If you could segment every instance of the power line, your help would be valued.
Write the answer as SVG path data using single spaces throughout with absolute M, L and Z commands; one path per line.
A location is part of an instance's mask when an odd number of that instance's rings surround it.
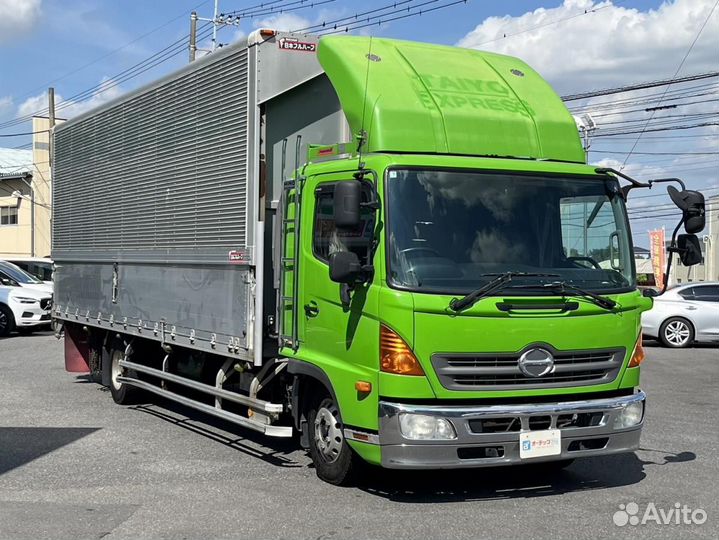
M 677 84 L 685 82 L 710 78 L 719 77 L 719 71 L 714 71 L 705 73 L 687 76 L 679 78 L 667 79 L 648 82 L 631 85 L 626 85 L 621 87 L 611 88 L 561 96 L 561 98 L 564 102 L 620 93 L 648 88 Z
M 26 132 L 20 133 L 4 134 L 0 134 L 0 137 L 11 137 L 26 136 L 44 133 L 48 133 L 50 131 L 48 130 L 40 130 L 42 131 Z
M 101 83 L 67 98 L 57 105 L 56 110 L 61 110 L 89 98 L 100 94 L 161 64 L 185 50 L 186 36 L 184 36 L 142 61 L 124 70 Z M 45 108 L 35 112 L 0 124 L 0 129 L 6 128 L 26 122 L 34 116 L 46 114 L 49 110 Z M 209 36 L 212 31 L 207 29 L 212 25 L 208 23 L 201 26 L 199 39 L 203 39 Z
M 375 13 L 377 13 L 391 9 L 394 9 L 398 6 L 405 5 L 413 2 L 417 0 L 402 0 L 404 1 L 394 2 L 381 7 L 363 12 L 356 13 L 353 15 L 316 24 L 296 30 L 298 32 L 304 32 L 316 29 L 323 29 L 331 26 L 336 30 L 338 22 L 340 25 L 352 21 L 356 21 L 361 17 Z
M 254 17 L 285 13 L 297 11 L 314 7 L 325 4 L 334 2 L 336 0 L 296 0 L 286 4 L 263 10 L 239 12 L 235 11 L 222 14 L 219 16 L 232 16 L 240 18 L 245 17 Z
M 719 3 L 719 0 L 717 0 L 711 9 L 707 17 L 701 26 L 697 34 L 686 52 L 672 78 L 675 79 L 681 70 L 685 62 L 699 38 Z M 641 132 L 638 134 L 637 138 L 629 152 L 627 154 L 620 168 L 621 171 L 624 168 L 635 149 L 640 139 L 654 116 L 656 109 L 655 109 L 650 116 Z M 664 96 L 658 101 L 659 106 L 662 102 Z
M 682 130 L 693 129 L 703 127 L 719 125 L 719 122 L 706 122 L 692 125 L 678 125 L 667 127 L 662 127 L 647 129 L 643 132 L 654 132 L 665 131 Z M 592 138 L 609 137 L 616 135 L 624 135 L 640 133 L 640 131 L 632 130 L 622 130 L 614 133 L 595 133 Z
M 348 25 L 343 28 L 334 29 L 328 31 L 318 32 L 318 35 L 326 35 L 351 31 L 382 24 L 429 13 L 460 4 L 466 4 L 468 0 L 457 0 L 441 5 L 426 9 L 421 9 L 415 12 L 388 18 L 387 15 L 391 15 L 395 13 L 400 13 L 412 9 L 416 9 L 423 6 L 435 3 L 440 0 L 428 0 L 426 2 L 400 10 L 387 13 L 386 15 L 368 18 L 366 23 L 362 24 Z
M 36 91 L 47 87 L 85 69 L 90 66 L 95 64 L 111 56 L 133 44 L 151 35 L 168 26 L 178 20 L 187 16 L 184 10 L 182 13 L 159 26 L 137 37 L 115 49 L 61 76 L 50 81 L 39 87 L 37 87 L 20 96 L 22 98 L 30 95 Z M 196 10 L 211 1 L 205 0 L 190 10 Z
M 641 155 L 719 155 L 719 152 L 635 152 L 636 154 Z M 612 154 L 620 154 L 625 153 L 622 151 L 590 150 L 595 153 Z
M 549 26 L 565 21 L 577 18 L 583 16 L 595 13 L 604 9 L 623 3 L 626 0 L 616 0 L 615 2 L 611 2 L 606 5 L 590 9 L 584 9 L 584 11 L 580 13 L 551 21 L 533 27 L 522 29 L 514 33 L 508 34 L 504 33 L 501 37 L 486 41 L 475 45 L 475 47 L 480 47 L 487 44 L 535 30 Z M 502 28 L 507 27 L 506 23 Z

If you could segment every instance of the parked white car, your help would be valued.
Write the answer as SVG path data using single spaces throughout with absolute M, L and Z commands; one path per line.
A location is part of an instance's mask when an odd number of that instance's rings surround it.
M 51 325 L 52 295 L 46 292 L 23 287 L 0 285 L 0 337 L 5 337 L 16 328 L 20 330 L 29 330 Z
M 10 257 L 5 259 L 7 261 L 17 266 L 26 272 L 46 283 L 52 284 L 52 278 L 54 270 L 53 260 L 49 258 L 33 257 Z
M 701 282 L 678 285 L 666 291 L 663 295 L 654 298 L 654 308 L 642 314 L 642 331 L 645 336 L 657 339 L 665 346 L 675 348 L 684 348 L 695 342 L 719 342 L 719 282 Z
M 50 283 L 46 283 L 26 272 L 17 266 L 5 260 L 0 260 L 0 285 L 9 286 L 17 286 L 40 291 L 52 295 L 54 286 Z

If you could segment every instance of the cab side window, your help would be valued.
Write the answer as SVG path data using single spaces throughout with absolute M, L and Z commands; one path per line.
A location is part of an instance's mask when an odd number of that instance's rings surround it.
M 374 214 L 371 210 L 363 208 L 361 212 L 361 221 L 359 226 L 355 228 L 336 228 L 334 218 L 334 191 L 335 183 L 326 183 L 320 185 L 315 191 L 316 202 L 313 223 L 313 254 L 323 262 L 328 262 L 330 254 L 339 251 L 351 251 L 357 254 L 361 261 L 365 261 L 374 231 Z M 371 200 L 370 186 L 363 185 L 362 201 L 367 202 Z

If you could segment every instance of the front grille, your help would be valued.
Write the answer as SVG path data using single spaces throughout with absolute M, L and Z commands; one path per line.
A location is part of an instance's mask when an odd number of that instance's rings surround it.
M 556 423 L 552 427 L 552 415 L 538 415 L 527 417 L 526 424 L 528 430 L 532 431 L 549 429 L 553 427 L 557 429 L 569 429 L 585 427 L 595 427 L 600 426 L 604 417 L 604 412 L 582 412 L 556 415 Z M 522 428 L 522 420 L 518 415 L 508 417 L 501 417 L 472 419 L 467 422 L 472 433 L 487 433 L 520 432 Z
M 602 384 L 608 383 L 616 379 L 625 356 L 625 349 L 578 351 L 557 351 L 545 344 L 528 347 L 524 350 L 539 347 L 550 351 L 554 357 L 554 368 L 549 374 L 539 377 L 529 377 L 519 370 L 518 361 L 523 352 L 504 354 L 436 354 L 432 356 L 432 364 L 442 385 L 449 390 L 483 390 L 553 388 Z
M 46 310 L 47 310 L 51 309 L 52 305 L 52 298 L 45 298 L 40 300 L 40 305 L 41 309 Z

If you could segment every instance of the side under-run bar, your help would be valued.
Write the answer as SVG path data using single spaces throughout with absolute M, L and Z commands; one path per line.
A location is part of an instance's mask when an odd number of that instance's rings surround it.
M 291 426 L 276 426 L 257 421 L 192 399 L 164 389 L 147 382 L 132 377 L 120 376 L 118 381 L 147 391 L 192 408 L 273 437 L 291 437 L 293 431 Z M 281 413 L 284 407 L 280 404 L 276 404 L 248 397 L 159 370 L 124 360 L 120 360 L 120 366 L 130 370 L 143 373 L 231 401 L 245 405 L 252 409 L 270 413 Z

